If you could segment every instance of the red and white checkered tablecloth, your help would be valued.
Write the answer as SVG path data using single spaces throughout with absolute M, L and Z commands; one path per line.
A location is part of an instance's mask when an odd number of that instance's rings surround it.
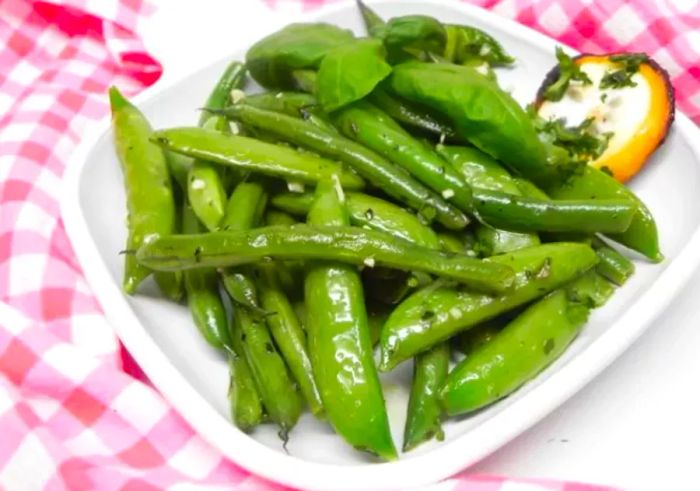
M 138 368 L 122 349 L 86 283 L 62 226 L 58 203 L 65 163 L 80 139 L 83 128 L 108 114 L 106 88 L 113 83 L 133 94 L 155 82 L 162 73 L 161 65 L 146 52 L 138 38 L 139 22 L 153 10 L 142 0 L 71 0 L 59 1 L 0 0 L 0 239 L 0 489 L 46 490 L 76 489 L 137 490 L 161 489 L 178 484 L 198 484 L 208 488 L 283 489 L 247 473 L 204 442 L 139 374 Z M 700 0 L 679 0 L 664 2 L 609 0 L 473 0 L 475 4 L 514 19 L 586 52 L 621 50 L 647 51 L 670 72 L 680 108 L 700 123 Z M 467 473 L 452 478 L 446 487 L 466 491 L 567 490 L 599 490 L 605 488 L 562 482 L 511 480 L 501 477 L 474 476 Z M 311 9 L 328 2 L 321 0 L 265 0 L 273 8 Z

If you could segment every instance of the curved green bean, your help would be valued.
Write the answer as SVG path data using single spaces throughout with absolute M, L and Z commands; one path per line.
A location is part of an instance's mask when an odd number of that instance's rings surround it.
M 429 227 L 423 224 L 415 215 L 392 203 L 366 194 L 350 192 L 346 194 L 346 205 L 352 225 L 359 226 L 364 226 L 387 233 L 429 248 L 438 249 L 439 245 L 435 232 Z M 271 197 L 271 204 L 290 213 L 298 215 L 306 215 L 310 209 L 314 198 L 313 194 L 281 193 Z
M 464 330 L 537 298 L 575 278 L 595 265 L 598 260 L 594 251 L 587 245 L 575 243 L 551 243 L 488 258 L 488 262 L 506 264 L 514 269 L 516 277 L 512 290 L 499 296 L 482 295 L 438 282 L 418 291 L 402 302 L 392 313 L 382 331 L 381 343 L 382 353 L 380 369 L 385 371 L 421 352 L 449 338 L 457 332 Z
M 226 200 L 226 195 L 222 181 L 217 168 L 208 162 L 200 159 L 194 161 L 189 171 L 187 182 L 187 193 L 189 202 L 200 221 L 209 230 L 216 230 L 220 221 L 223 217 Z M 241 86 L 245 80 L 246 69 L 244 64 L 234 61 L 228 65 L 206 101 L 205 107 L 209 109 L 222 109 L 228 104 L 231 91 Z M 198 126 L 215 131 L 228 132 L 228 124 L 225 118 L 203 111 L 200 115 Z
M 265 227 L 245 232 L 215 232 L 207 234 L 161 236 L 143 245 L 136 254 L 141 264 L 157 270 L 172 271 L 194 268 L 211 267 L 228 267 L 257 262 L 268 257 L 283 259 L 322 259 L 367 266 L 384 266 L 397 269 L 422 271 L 453 279 L 480 291 L 499 292 L 509 288 L 513 280 L 513 270 L 506 265 L 495 262 L 484 262 L 465 255 L 450 254 L 422 247 L 381 232 L 353 227 L 317 227 L 306 225 L 298 225 L 291 227 Z
M 456 229 L 464 227 L 467 222 L 466 217 L 457 209 L 413 178 L 404 170 L 396 166 L 368 148 L 342 136 L 328 132 L 309 123 L 278 113 L 262 110 L 243 104 L 239 104 L 227 110 L 228 114 L 248 125 L 261 129 L 289 142 L 302 145 L 329 157 L 337 159 L 354 169 L 376 187 L 380 188 L 390 196 L 416 210 L 429 220 L 435 219 L 447 228 Z
M 257 277 L 258 293 L 261 307 L 267 312 L 266 319 L 268 327 L 281 353 L 307 402 L 311 411 L 315 416 L 323 413 L 323 406 L 316 383 L 313 377 L 312 367 L 306 348 L 306 337 L 294 310 L 287 296 L 282 290 L 277 276 L 276 265 L 271 263 L 259 265 L 257 269 L 259 273 Z
M 418 180 L 434 191 L 438 193 L 448 202 L 465 212 L 473 212 L 472 194 L 471 189 L 451 166 L 424 143 L 414 138 L 385 113 L 367 102 L 359 101 L 334 113 L 333 121 L 343 134 L 373 150 L 387 159 L 401 166 Z
M 322 178 L 337 174 L 343 187 L 349 189 L 363 188 L 364 181 L 355 174 L 344 170 L 337 163 L 321 158 L 309 153 L 302 153 L 290 148 L 264 142 L 248 137 L 232 135 L 224 135 L 198 128 L 183 127 L 158 131 L 153 134 L 152 140 L 168 150 L 212 162 L 262 174 L 310 184 L 315 183 Z

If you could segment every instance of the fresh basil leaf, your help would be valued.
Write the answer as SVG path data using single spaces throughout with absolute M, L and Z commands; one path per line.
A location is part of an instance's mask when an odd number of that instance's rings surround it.
M 637 73 L 641 64 L 648 62 L 649 58 L 645 53 L 628 53 L 609 56 L 609 60 L 620 65 L 618 70 L 607 72 L 602 78 L 599 85 L 600 89 L 613 88 L 634 87 L 637 85 L 631 78 Z
M 560 101 L 568 89 L 571 81 L 576 81 L 580 82 L 584 85 L 588 85 L 592 83 L 590 79 L 577 63 L 569 56 L 565 53 L 561 47 L 557 46 L 556 51 L 556 56 L 559 64 L 558 67 L 559 71 L 557 80 L 546 87 L 542 95 L 545 100 L 554 101 Z
M 264 87 L 281 89 L 293 87 L 293 82 L 290 74 L 292 70 L 304 68 L 316 68 L 327 53 L 337 47 L 350 42 L 354 39 L 352 32 L 329 24 L 321 23 L 313 24 L 292 24 L 260 40 L 249 49 L 246 55 L 246 64 L 252 77 Z
M 407 54 L 416 57 L 420 57 L 422 53 L 428 52 L 435 53 L 441 53 L 444 49 L 446 38 L 446 33 L 442 23 L 432 17 L 419 15 L 409 15 L 390 19 L 382 29 L 380 34 L 388 51 L 391 60 L 395 62 L 405 60 Z
M 359 39 L 352 43 L 341 46 L 328 53 L 322 61 L 319 68 L 316 84 L 316 92 L 317 98 L 324 110 L 330 112 L 362 98 L 370 93 L 374 87 L 391 73 L 392 68 L 386 61 L 386 51 L 381 41 L 377 39 Z
M 402 97 L 424 105 L 447 117 L 453 125 L 458 135 L 466 139 L 476 147 L 537 183 L 547 183 L 558 171 L 550 168 L 544 146 L 539 139 L 533 124 L 527 114 L 510 95 L 498 87 L 497 83 L 471 68 L 453 64 L 424 63 L 412 62 L 395 66 L 389 81 L 391 89 Z
M 453 62 L 458 64 L 475 63 L 475 60 L 486 62 L 490 66 L 510 65 L 516 60 L 507 53 L 501 44 L 494 38 L 487 33 L 472 26 L 454 25 L 449 24 L 445 26 L 447 37 L 443 56 Z

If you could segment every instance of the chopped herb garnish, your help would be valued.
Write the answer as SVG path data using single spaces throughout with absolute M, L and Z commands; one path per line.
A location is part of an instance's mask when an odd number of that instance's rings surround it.
M 543 99 L 551 101 L 557 101 L 561 100 L 569 86 L 571 81 L 576 81 L 580 82 L 584 85 L 588 85 L 592 83 L 590 79 L 577 63 L 558 46 L 556 49 L 556 56 L 559 63 L 559 76 L 557 80 L 546 88 L 543 94 Z
M 599 86 L 601 89 L 608 88 L 613 88 L 634 87 L 638 84 L 631 79 L 639 70 L 640 65 L 648 61 L 648 56 L 643 53 L 630 53 L 610 56 L 609 60 L 620 65 L 620 68 L 606 73 L 601 80 Z
M 566 127 L 564 119 L 547 120 L 535 115 L 533 120 L 541 139 L 565 150 L 568 154 L 570 159 L 574 161 L 586 163 L 599 157 L 606 149 L 613 134 L 609 132 L 599 134 L 592 130 L 593 118 L 588 118 L 576 126 Z

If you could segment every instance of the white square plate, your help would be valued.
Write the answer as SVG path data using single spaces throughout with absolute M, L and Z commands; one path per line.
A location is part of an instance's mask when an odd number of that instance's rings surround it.
M 272 426 L 266 424 L 248 437 L 230 424 L 226 394 L 228 373 L 225 360 L 201 341 L 186 308 L 161 299 L 150 284 L 138 296 L 126 297 L 121 292 L 122 257 L 118 255 L 125 242 L 125 199 L 121 173 L 113 148 L 109 121 L 104 121 L 74 154 L 66 175 L 63 213 L 66 227 L 89 282 L 121 340 L 160 391 L 203 437 L 234 461 L 257 474 L 294 487 L 329 490 L 400 489 L 440 480 L 476 462 L 538 421 L 594 377 L 637 338 L 682 287 L 700 260 L 700 159 L 700 132 L 690 120 L 680 113 L 666 142 L 639 176 L 632 181 L 632 187 L 650 207 L 658 223 L 666 261 L 659 265 L 638 262 L 636 274 L 605 307 L 596 311 L 582 333 L 560 360 L 515 394 L 477 414 L 445 422 L 445 441 L 428 443 L 395 462 L 378 464 L 350 448 L 327 426 L 306 413 L 292 433 L 286 454 Z M 554 41 L 527 28 L 474 7 L 431 0 L 387 0 L 371 3 L 381 15 L 427 14 L 449 22 L 475 25 L 493 34 L 518 61 L 514 68 L 499 72 L 500 83 L 524 104 L 532 99 L 541 80 L 554 63 Z M 243 59 L 247 46 L 240 46 L 231 56 L 165 87 L 158 84 L 136 100 L 156 128 L 192 124 L 207 94 L 230 58 Z M 395 442 L 401 442 L 411 365 L 406 364 L 385 378 L 385 391 Z M 362 22 L 354 3 L 344 3 L 316 12 L 303 20 L 329 22 L 364 33 Z

